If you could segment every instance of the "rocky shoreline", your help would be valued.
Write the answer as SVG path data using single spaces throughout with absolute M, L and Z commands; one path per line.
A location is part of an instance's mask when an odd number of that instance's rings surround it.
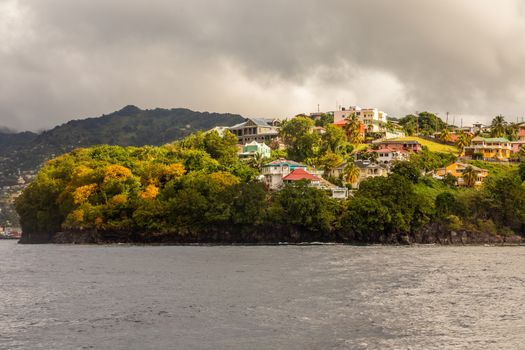
M 24 233 L 19 243 L 24 244 L 44 244 L 48 243 L 61 244 L 112 244 L 116 243 L 135 244 L 170 244 L 174 245 L 195 244 L 222 244 L 226 245 L 237 244 L 260 245 L 289 244 L 314 243 L 331 243 L 365 245 L 370 244 L 400 245 L 423 244 L 454 245 L 481 245 L 485 244 L 498 245 L 518 245 L 525 244 L 524 238 L 518 235 L 502 235 L 462 230 L 456 231 L 442 230 L 438 225 L 428 225 L 413 233 L 403 233 L 384 235 L 379 235 L 375 237 L 360 237 L 354 233 L 338 231 L 332 232 L 310 232 L 291 227 L 274 226 L 268 227 L 214 228 L 203 230 L 180 230 L 179 232 L 171 233 L 89 230 L 75 231 L 66 231 L 55 233 Z

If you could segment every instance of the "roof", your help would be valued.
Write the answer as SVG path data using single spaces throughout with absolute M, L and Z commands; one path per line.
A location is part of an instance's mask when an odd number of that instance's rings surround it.
M 317 181 L 321 181 L 321 179 L 309 173 L 303 169 L 302 168 L 298 168 L 293 171 L 289 174 L 283 178 L 283 181 L 298 181 L 302 180 Z
M 248 120 L 250 120 L 255 123 L 255 124 L 260 126 L 264 126 L 268 127 L 269 126 L 273 126 L 270 124 L 274 121 L 272 119 L 258 118 L 248 118 Z
M 387 168 L 384 164 L 380 163 L 373 162 L 369 161 L 357 160 L 354 162 L 357 167 L 362 169 L 369 168 Z
M 519 137 L 525 137 L 525 129 L 520 129 L 519 133 L 518 134 Z
M 414 140 L 407 140 L 403 141 L 399 140 L 388 140 L 380 142 L 380 144 L 420 144 L 418 141 Z
M 263 167 L 278 166 L 285 166 L 283 165 L 294 167 L 299 167 L 306 168 L 307 166 L 303 164 L 290 160 L 283 159 L 279 159 L 263 165 Z
M 348 120 L 344 119 L 342 119 L 338 121 L 333 123 L 335 125 L 341 126 L 342 125 L 346 125 L 346 124 Z
M 485 138 L 477 136 L 478 137 L 473 138 L 472 141 L 476 141 L 493 142 L 506 142 L 506 143 L 510 142 L 508 139 L 500 137 L 501 138 Z
M 377 150 L 372 150 L 372 152 L 381 153 L 391 153 L 396 152 L 396 151 L 386 148 L 382 148 Z
M 466 168 L 470 166 L 472 168 L 476 171 L 488 171 L 485 169 L 483 169 L 470 164 L 460 163 L 462 162 L 457 162 L 458 165 L 464 168 Z M 451 165 L 454 164 L 453 162 Z

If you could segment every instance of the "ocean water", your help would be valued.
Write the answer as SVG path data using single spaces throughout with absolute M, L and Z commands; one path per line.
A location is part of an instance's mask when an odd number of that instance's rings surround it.
M 336 245 L 330 246 L 197 246 L 176 247 L 40 245 L 23 246 L 11 241 L 0 241 L 0 349 L 521 349 L 525 348 L 525 247 L 357 247 Z

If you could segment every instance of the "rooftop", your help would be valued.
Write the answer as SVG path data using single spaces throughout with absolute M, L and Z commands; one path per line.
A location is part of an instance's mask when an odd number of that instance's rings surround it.
M 317 181 L 321 181 L 321 179 L 320 178 L 309 173 L 305 170 L 301 168 L 298 168 L 293 171 L 289 174 L 283 178 L 283 181 L 298 181 L 302 180 Z
M 306 165 L 290 160 L 283 159 L 279 159 L 263 165 L 263 167 L 278 166 L 282 166 L 299 167 L 306 168 Z
M 473 138 L 472 141 L 476 141 L 493 142 L 506 142 L 506 143 L 510 142 L 508 139 L 500 137 L 501 138 L 485 138 L 477 136 L 478 137 Z

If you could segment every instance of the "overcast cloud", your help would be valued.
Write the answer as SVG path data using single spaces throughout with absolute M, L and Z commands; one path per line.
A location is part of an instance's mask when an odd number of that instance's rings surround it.
M 0 125 L 21 129 L 35 130 L 50 127 L 71 119 L 102 115 L 132 103 L 142 108 L 165 107 L 187 107 L 195 110 L 239 113 L 247 116 L 286 117 L 299 113 L 315 111 L 319 103 L 322 110 L 334 110 L 337 104 L 379 107 L 395 117 L 426 109 L 444 116 L 447 110 L 459 120 L 463 117 L 466 122 L 487 121 L 500 112 L 512 121 L 525 115 L 525 6 L 521 0 L 484 1 L 474 0 L 204 0 L 158 0 L 140 1 L 118 0 L 0 0 Z

